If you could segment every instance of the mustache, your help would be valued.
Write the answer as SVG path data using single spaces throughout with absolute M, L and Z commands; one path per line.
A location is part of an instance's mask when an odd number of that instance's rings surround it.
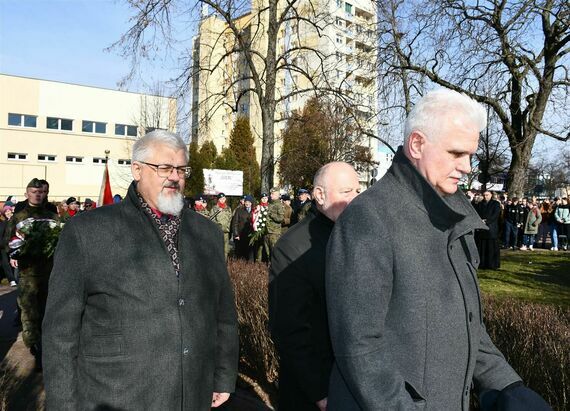
M 173 188 L 180 189 L 180 184 L 177 182 L 171 181 L 167 181 L 163 184 L 163 188 Z

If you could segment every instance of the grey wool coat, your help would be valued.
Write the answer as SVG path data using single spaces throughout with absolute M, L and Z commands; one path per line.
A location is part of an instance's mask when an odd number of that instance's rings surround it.
M 350 204 L 337 221 L 329 242 L 327 256 L 326 293 L 331 337 L 335 359 L 329 390 L 328 410 L 369 410 L 469 410 L 469 394 L 472 384 L 477 392 L 489 389 L 499 390 L 520 379 L 491 341 L 485 329 L 477 279 L 478 254 L 473 237 L 474 229 L 487 229 L 464 195 L 459 192 L 444 198 L 421 176 L 404 155 L 400 147 L 387 174 L 376 184 L 359 196 Z
M 181 215 L 178 244 L 180 274 L 178 278 L 157 227 L 140 205 L 133 182 L 124 201 L 119 204 L 102 207 L 73 218 L 65 226 L 56 251 L 54 266 L 50 280 L 47 308 L 43 325 L 43 358 L 47 410 L 209 410 L 213 392 L 233 392 L 237 374 L 238 352 L 237 320 L 233 292 L 225 264 L 222 233 L 216 224 L 186 208 Z

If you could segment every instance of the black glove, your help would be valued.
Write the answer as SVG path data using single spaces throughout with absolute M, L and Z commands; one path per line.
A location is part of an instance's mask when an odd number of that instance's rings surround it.
M 552 409 L 541 396 L 529 388 L 524 386 L 522 382 L 518 381 L 506 387 L 502 391 L 494 390 L 489 390 L 482 392 L 479 398 L 481 411 L 552 411 Z

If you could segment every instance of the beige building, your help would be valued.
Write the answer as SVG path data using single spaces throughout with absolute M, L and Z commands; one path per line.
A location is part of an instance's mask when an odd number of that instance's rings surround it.
M 83 200 L 88 197 L 97 202 L 101 186 L 105 164 L 108 158 L 110 181 L 113 194 L 124 195 L 131 181 L 130 168 L 131 147 L 136 138 L 149 129 L 160 128 L 176 131 L 176 99 L 37 79 L 0 74 L 0 202 L 11 194 L 22 200 L 27 183 L 34 177 L 47 180 L 50 184 L 50 200 L 57 201 L 73 196 Z
M 359 123 L 365 130 L 373 134 L 378 133 L 375 114 L 377 105 L 376 52 L 375 48 L 376 30 L 375 6 L 371 0 L 351 0 L 317 1 L 301 0 L 297 8 L 298 14 L 313 21 L 319 21 L 319 33 L 314 26 L 301 19 L 291 19 L 280 28 L 277 46 L 277 57 L 284 65 L 277 73 L 276 84 L 277 99 L 283 99 L 276 105 L 275 146 L 275 159 L 279 159 L 281 144 L 280 136 L 285 126 L 285 121 L 294 110 L 300 112 L 308 99 L 314 94 L 311 90 L 314 84 L 323 89 L 335 90 L 343 94 L 345 101 L 349 101 Z M 262 130 L 261 113 L 256 94 L 246 91 L 254 86 L 250 72 L 242 54 L 231 51 L 236 48 L 235 37 L 226 23 L 214 14 L 203 13 L 198 35 L 194 39 L 193 57 L 194 65 L 192 108 L 192 140 L 201 144 L 205 141 L 213 141 L 219 151 L 228 146 L 230 134 L 237 115 L 248 115 L 256 143 L 257 158 L 261 159 Z M 267 47 L 265 12 L 260 16 L 258 10 L 264 6 L 265 0 L 253 0 L 250 12 L 234 20 L 234 24 L 242 30 L 246 39 L 253 38 L 252 47 L 263 55 Z M 365 137 L 364 133 L 356 137 L 359 143 L 370 147 L 375 158 L 378 150 L 377 140 Z M 259 72 L 263 72 L 263 62 L 259 58 L 254 61 Z M 368 170 L 362 174 L 363 180 L 368 180 Z

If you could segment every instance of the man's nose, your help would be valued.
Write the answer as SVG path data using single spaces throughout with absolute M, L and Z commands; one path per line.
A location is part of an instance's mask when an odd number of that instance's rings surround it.
M 463 174 L 467 174 L 471 172 L 471 159 L 469 155 L 464 155 L 466 156 L 462 156 L 459 160 L 459 163 L 457 169 Z

